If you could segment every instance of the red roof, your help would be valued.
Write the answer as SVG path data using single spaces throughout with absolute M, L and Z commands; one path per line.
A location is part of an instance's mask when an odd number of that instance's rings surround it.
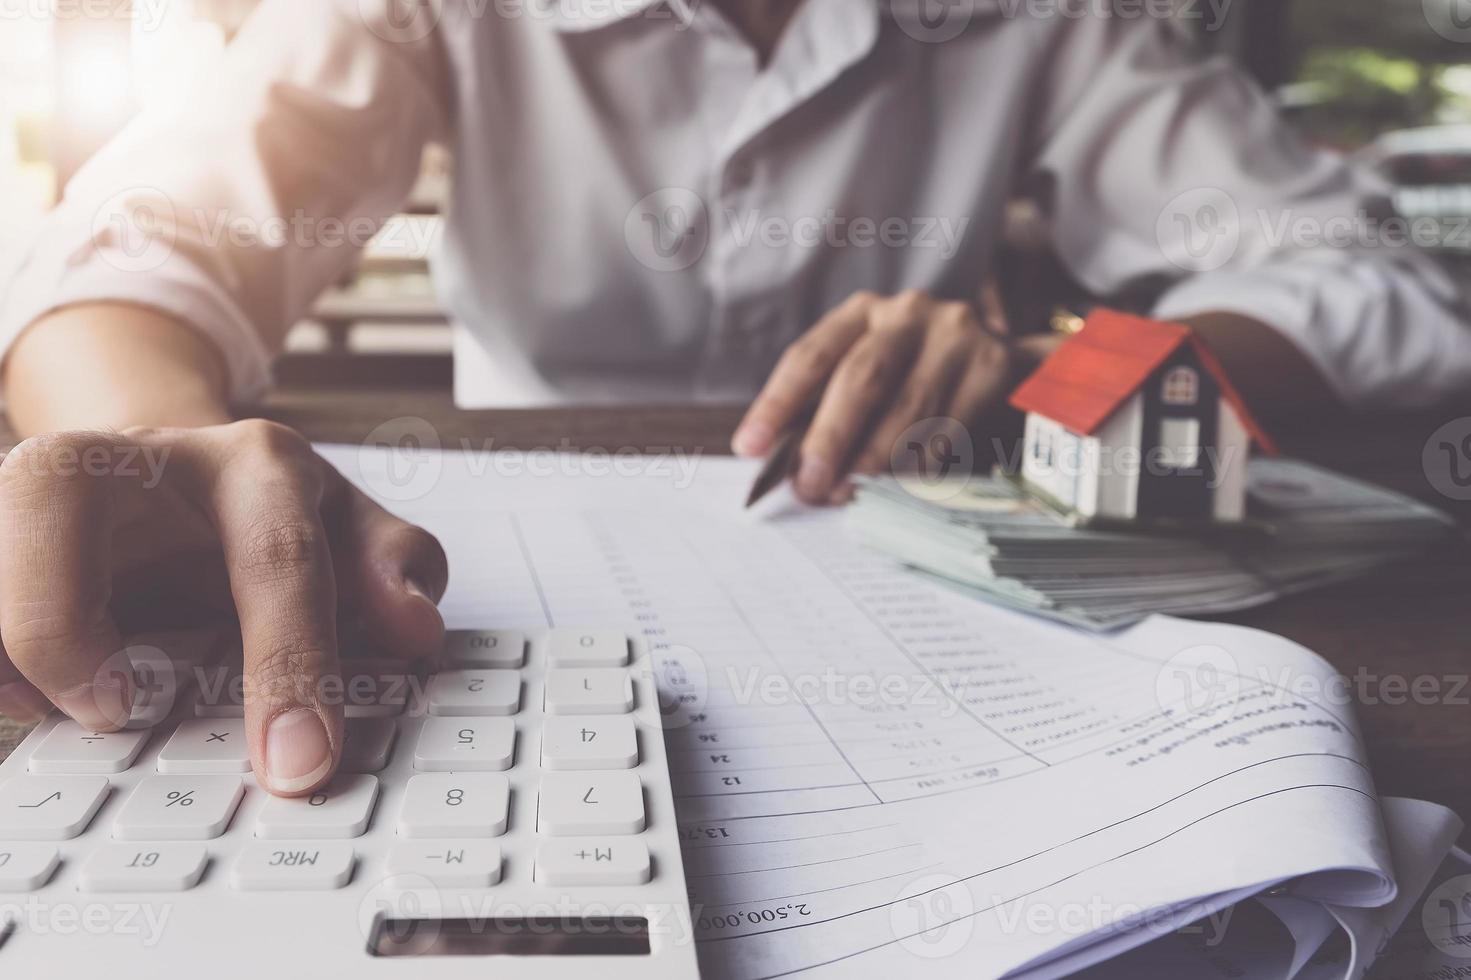
M 1089 315 L 1082 330 L 1063 343 L 1039 368 L 1016 389 L 1010 400 L 1013 407 L 1042 415 L 1084 435 L 1092 434 L 1183 344 L 1191 344 L 1203 368 L 1212 375 L 1223 397 L 1234 409 L 1252 439 L 1266 452 L 1276 454 L 1276 446 L 1255 421 L 1214 355 L 1187 326 L 1100 309 Z

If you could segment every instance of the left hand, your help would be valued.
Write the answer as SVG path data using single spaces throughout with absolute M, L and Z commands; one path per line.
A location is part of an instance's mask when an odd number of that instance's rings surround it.
M 1012 355 L 1004 319 L 988 290 L 983 311 L 966 302 L 938 300 L 912 289 L 890 297 L 860 291 L 825 316 L 785 351 L 768 382 L 750 407 L 732 439 L 738 456 L 765 456 L 781 432 L 820 399 L 801 449 L 793 484 L 800 499 L 811 504 L 839 503 L 850 495 L 849 473 L 878 473 L 889 468 L 893 445 L 912 424 L 944 416 L 969 429 L 1003 396 L 1012 373 Z

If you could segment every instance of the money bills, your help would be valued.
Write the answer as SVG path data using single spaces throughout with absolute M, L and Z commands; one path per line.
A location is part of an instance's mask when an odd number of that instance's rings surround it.
M 1415 555 L 1459 533 L 1448 516 L 1409 497 L 1294 459 L 1256 458 L 1248 470 L 1248 520 L 1241 525 L 1188 531 L 1085 527 L 1039 502 L 1004 475 L 928 481 L 918 477 L 863 478 L 848 517 L 849 530 L 860 542 L 884 552 L 923 573 L 978 596 L 1097 631 L 1117 630 L 1154 613 L 1185 615 L 1229 612 L 1256 606 L 1288 594 L 1359 575 L 1379 565 Z

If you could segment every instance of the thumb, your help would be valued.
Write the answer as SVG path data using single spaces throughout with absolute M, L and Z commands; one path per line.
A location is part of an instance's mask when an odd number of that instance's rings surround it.
M 338 580 L 349 588 L 367 635 L 374 637 L 384 654 L 407 659 L 427 659 L 438 655 L 443 642 L 444 626 L 437 604 L 445 590 L 448 578 L 448 561 L 438 540 L 424 529 L 397 518 L 356 489 L 349 487 L 343 498 L 340 529 L 342 545 Z

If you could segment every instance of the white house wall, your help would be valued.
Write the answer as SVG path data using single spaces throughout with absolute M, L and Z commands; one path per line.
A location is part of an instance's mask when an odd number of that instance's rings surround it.
M 1027 413 L 1024 434 L 1024 454 L 1021 473 L 1027 481 L 1066 506 L 1074 506 L 1077 488 L 1069 456 L 1064 455 L 1074 451 L 1071 447 L 1077 438 L 1056 422 L 1033 413 Z M 1050 463 L 1039 463 L 1035 456 L 1035 447 L 1040 444 L 1050 448 Z
M 1091 490 L 1095 503 L 1090 515 L 1125 520 L 1136 518 L 1142 460 L 1143 410 L 1142 394 L 1136 392 L 1108 419 L 1091 440 L 1096 458 L 1091 465 L 1098 475 Z
M 1247 462 L 1249 447 L 1249 436 L 1234 407 L 1223 398 L 1220 402 L 1216 440 L 1216 478 L 1220 482 L 1213 494 L 1213 518 L 1220 521 L 1236 521 L 1244 518 Z

